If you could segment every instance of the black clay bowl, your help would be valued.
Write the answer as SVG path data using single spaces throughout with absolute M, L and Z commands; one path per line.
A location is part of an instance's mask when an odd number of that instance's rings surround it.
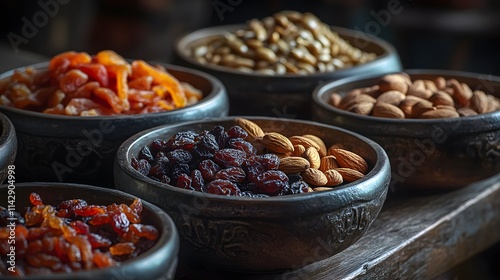
M 16 156 L 17 148 L 17 142 L 16 133 L 14 127 L 8 118 L 4 114 L 0 113 L 0 184 L 7 178 L 8 174 L 9 165 L 13 164 Z
M 147 145 L 157 138 L 167 138 L 180 131 L 191 130 L 199 132 L 219 124 L 227 128 L 235 124 L 234 118 L 225 118 L 201 122 L 193 122 L 156 128 L 139 133 L 125 141 L 118 151 L 114 173 L 117 188 L 141 197 L 161 207 L 172 217 L 178 229 L 181 240 L 181 248 L 208 266 L 226 270 L 253 272 L 274 271 L 300 267 L 338 253 L 357 241 L 366 231 L 377 216 L 385 200 L 390 179 L 390 166 L 385 153 L 382 148 L 371 140 L 340 128 L 304 121 L 258 117 L 247 117 L 258 124 L 266 131 L 275 131 L 287 136 L 301 134 L 314 134 L 322 138 L 327 144 L 334 141 L 347 144 L 357 153 L 367 159 L 371 170 L 364 178 L 329 191 L 262 198 L 254 198 L 216 195 L 182 189 L 154 181 L 140 174 L 131 167 L 131 158 L 137 156 L 141 148 Z
M 272 76 L 252 73 L 247 73 L 229 68 L 220 66 L 200 63 L 189 54 L 190 47 L 201 45 L 213 38 L 222 36 L 229 32 L 233 32 L 244 27 L 244 25 L 231 25 L 205 28 L 186 35 L 178 40 L 175 49 L 179 64 L 198 69 L 216 76 L 224 83 L 230 97 L 230 115 L 245 115 L 264 116 L 311 119 L 311 103 L 310 93 L 319 83 L 346 77 L 388 73 L 401 70 L 401 64 L 397 51 L 390 44 L 379 38 L 358 31 L 337 27 L 332 27 L 333 31 L 337 33 L 352 45 L 366 52 L 372 52 L 378 55 L 377 59 L 367 63 L 350 68 L 343 69 L 327 73 L 321 73 L 302 76 L 293 74 Z
M 315 104 L 313 119 L 320 122 L 339 126 L 354 131 L 374 140 L 385 149 L 390 159 L 392 168 L 392 180 L 391 185 L 399 189 L 424 191 L 443 190 L 448 190 L 466 186 L 500 173 L 500 111 L 473 116 L 456 118 L 423 120 L 415 119 L 403 119 L 399 120 L 360 115 L 335 108 L 327 103 L 329 93 L 336 92 L 342 94 L 352 89 L 367 86 L 374 85 L 380 76 L 374 76 L 369 78 L 363 78 L 353 77 L 331 82 L 318 87 L 313 94 L 314 106 Z M 500 98 L 500 78 L 489 75 L 439 70 L 407 70 L 412 79 L 429 79 L 439 76 L 446 78 L 454 78 L 461 82 L 468 84 L 472 89 L 479 89 Z
M 143 279 L 173 279 L 177 265 L 179 246 L 179 236 L 172 219 L 162 210 L 142 199 L 143 207 L 141 223 L 155 226 L 159 232 L 159 236 L 155 244 L 149 249 L 135 258 L 122 262 L 121 266 L 70 273 L 54 273 L 46 275 L 29 275 L 22 279 L 52 280 L 61 279 Z M 23 212 L 26 207 L 31 206 L 29 198 L 30 193 L 35 192 L 39 194 L 44 204 L 49 205 L 56 205 L 65 200 L 72 199 L 85 199 L 89 204 L 108 205 L 115 203 L 123 203 L 129 205 L 136 197 L 117 190 L 86 185 L 66 183 L 17 183 L 14 188 L 7 185 L 0 185 L 1 198 L 0 205 L 5 207 L 9 205 L 8 200 L 14 199 L 15 211 Z M 12 189 L 15 193 L 15 199 L 6 194 Z M 18 279 L 20 277 L 6 278 L 1 279 Z
M 189 83 L 203 91 L 204 97 L 198 103 L 181 109 L 165 112 L 135 115 L 89 117 L 62 116 L 52 115 L 0 106 L 0 111 L 9 117 L 16 129 L 18 140 L 18 151 L 16 161 L 16 166 L 19 178 L 28 181 L 58 181 L 106 185 L 112 181 L 112 167 L 116 150 L 123 141 L 137 132 L 156 126 L 206 118 L 227 116 L 229 108 L 228 97 L 225 88 L 219 80 L 209 75 L 196 70 L 170 65 L 164 65 L 168 71 L 180 81 Z M 47 63 L 34 65 L 34 69 L 45 68 Z M 14 72 L 10 71 L 0 75 L 0 79 L 7 77 Z

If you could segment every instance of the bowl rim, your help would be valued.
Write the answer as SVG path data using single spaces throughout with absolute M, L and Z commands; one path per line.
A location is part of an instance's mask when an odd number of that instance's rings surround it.
M 47 114 L 40 112 L 33 111 L 16 108 L 3 105 L 0 105 L 0 109 L 13 113 L 24 115 L 30 117 L 34 117 L 47 120 L 68 120 L 82 122 L 92 120 L 90 121 L 135 120 L 145 118 L 151 118 L 163 116 L 173 115 L 190 111 L 202 110 L 209 104 L 215 100 L 222 94 L 226 94 L 226 89 L 222 82 L 216 77 L 208 73 L 187 67 L 156 61 L 147 61 L 147 63 L 164 66 L 167 70 L 172 70 L 198 76 L 206 80 L 210 83 L 212 90 L 197 103 L 181 108 L 168 111 L 149 113 L 145 114 L 117 115 L 95 116 L 74 116 Z M 20 67 L 19 67 L 0 73 L 0 80 L 4 79 L 12 75 L 17 70 L 24 70 L 30 67 L 36 70 L 46 68 L 48 67 L 50 61 L 45 61 Z
M 380 189 L 384 187 L 381 183 L 377 188 L 364 188 L 368 185 L 385 176 L 384 171 L 387 171 L 388 181 L 390 178 L 390 166 L 388 156 L 380 145 L 366 137 L 343 128 L 316 122 L 306 120 L 251 116 L 230 116 L 207 120 L 183 122 L 178 124 L 158 126 L 138 133 L 130 137 L 121 144 L 116 153 L 115 162 L 123 172 L 136 179 L 144 182 L 157 188 L 163 188 L 184 195 L 189 195 L 195 198 L 207 198 L 214 202 L 233 202 L 254 204 L 255 203 L 291 203 L 299 201 L 303 202 L 315 199 L 319 197 L 328 197 L 336 193 L 343 192 L 347 190 L 356 190 L 358 194 L 368 193 L 375 189 Z M 228 196 L 206 193 L 178 188 L 172 185 L 159 182 L 142 175 L 132 168 L 129 161 L 131 148 L 136 145 L 142 145 L 141 140 L 153 133 L 159 131 L 166 131 L 180 127 L 211 123 L 231 121 L 237 118 L 245 118 L 251 120 L 260 120 L 289 121 L 306 125 L 313 125 L 318 127 L 336 130 L 354 137 L 366 143 L 376 154 L 376 160 L 368 173 L 361 179 L 339 186 L 332 188 L 332 190 L 317 192 L 294 194 L 261 198 L 234 196 Z
M 0 150 L 4 149 L 10 143 L 10 139 L 15 139 L 15 130 L 13 125 L 9 118 L 4 114 L 0 111 Z
M 401 73 L 403 72 L 411 75 L 417 75 L 453 76 L 469 78 L 480 80 L 477 76 L 483 74 L 463 71 L 432 69 L 403 69 L 405 70 L 390 73 L 360 76 L 345 77 L 340 79 L 327 81 L 315 87 L 312 93 L 312 97 L 313 103 L 328 111 L 331 111 L 339 115 L 362 121 L 377 122 L 388 125 L 413 124 L 442 125 L 460 123 L 465 122 L 465 124 L 477 121 L 485 117 L 496 116 L 500 117 L 500 110 L 472 116 L 461 116 L 457 118 L 425 119 L 417 119 L 413 118 L 397 119 L 372 116 L 367 116 L 358 114 L 337 108 L 327 103 L 324 99 L 324 95 L 331 93 L 334 88 L 347 85 L 351 86 L 359 82 L 363 82 L 369 80 L 379 78 L 385 75 Z M 488 75 L 489 79 L 500 84 L 500 77 Z M 352 89 L 359 88 L 353 86 Z
M 150 258 L 152 259 L 156 256 L 163 253 L 168 248 L 173 246 L 174 253 L 178 255 L 179 243 L 179 236 L 175 224 L 170 216 L 164 211 L 146 200 L 119 190 L 77 183 L 45 182 L 22 182 L 15 185 L 16 189 L 25 188 L 41 187 L 46 188 L 57 188 L 61 187 L 72 188 L 77 188 L 94 192 L 100 192 L 106 194 L 111 194 L 130 199 L 138 198 L 142 201 L 143 208 L 148 208 L 159 219 L 162 229 L 157 241 L 150 249 L 144 252 L 133 259 L 122 262 L 120 266 L 102 268 L 66 273 L 53 273 L 46 275 L 26 275 L 22 279 L 53 279 L 57 280 L 68 279 L 67 277 L 81 279 L 91 277 L 99 278 L 108 273 L 113 273 L 117 270 L 130 268 L 134 262 L 143 262 Z M 0 190 L 7 189 L 8 184 L 1 184 Z M 177 257 L 173 256 L 174 260 Z
M 340 75 L 347 75 L 352 69 L 356 69 L 361 66 L 374 66 L 378 64 L 383 60 L 388 58 L 392 54 L 396 53 L 396 48 L 386 41 L 378 37 L 368 33 L 338 26 L 330 26 L 331 30 L 338 33 L 341 37 L 352 34 L 354 38 L 359 37 L 366 41 L 368 41 L 377 45 L 384 50 L 383 54 L 377 56 L 374 60 L 361 64 L 346 68 L 344 68 L 329 72 L 300 75 L 292 74 L 269 75 L 258 73 L 248 73 L 241 71 L 235 71 L 230 68 L 222 66 L 210 64 L 202 64 L 187 54 L 188 46 L 196 41 L 211 37 L 221 36 L 225 33 L 232 32 L 245 27 L 245 24 L 232 24 L 228 25 L 224 25 L 209 27 L 186 33 L 175 40 L 174 48 L 176 53 L 184 60 L 199 67 L 222 73 L 246 77 L 256 77 L 266 79 L 297 79 L 320 78 L 327 78 L 336 72 Z M 196 39 L 197 35 L 206 33 L 210 34 Z M 357 48 L 363 50 L 362 48 Z

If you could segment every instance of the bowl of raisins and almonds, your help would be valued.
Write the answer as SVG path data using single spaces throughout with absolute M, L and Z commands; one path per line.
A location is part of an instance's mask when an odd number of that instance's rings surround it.
M 86 185 L 63 183 L 18 183 L 13 190 L 15 194 L 8 192 L 13 189 L 6 185 L 0 186 L 0 191 L 6 195 L 1 195 L 0 206 L 0 276 L 10 279 L 107 279 L 173 279 L 177 265 L 179 245 L 179 237 L 172 219 L 162 210 L 146 201 L 117 190 Z
M 390 168 L 387 156 L 380 146 L 367 138 L 340 128 L 307 121 L 261 117 L 227 117 L 224 118 L 162 126 L 139 133 L 125 141 L 118 150 L 114 170 L 115 184 L 117 188 L 152 202 L 166 211 L 173 219 L 179 231 L 183 250 L 207 266 L 228 270 L 254 272 L 274 271 L 297 268 L 340 252 L 358 240 L 366 231 L 377 216 L 386 198 L 390 177 Z M 351 151 L 350 157 L 360 156 L 366 164 L 361 168 L 364 173 L 354 179 L 346 177 L 335 185 L 318 179 L 330 172 L 323 172 L 320 162 L 326 158 L 333 159 L 328 150 Z M 293 158 L 297 161 L 306 160 L 305 167 L 294 163 L 294 168 L 282 168 L 286 158 Z M 317 149 L 311 141 L 304 140 L 305 136 L 321 140 L 326 148 Z M 320 157 L 308 162 L 307 151 L 311 151 Z M 343 172 L 346 168 L 330 162 L 331 168 Z M 299 146 L 307 149 L 299 155 L 291 151 Z M 255 126 L 247 126 L 248 122 L 257 125 L 261 132 L 256 133 Z M 296 135 L 304 136 L 298 144 Z M 323 186 L 314 186 L 315 181 Z M 354 171 L 346 174 L 359 174 Z M 290 144 L 281 145 L 276 142 Z
M 402 72 L 362 77 L 352 77 L 326 83 L 316 88 L 312 95 L 314 106 L 313 120 L 330 125 L 338 125 L 363 135 L 379 143 L 388 154 L 392 169 L 392 183 L 397 191 L 438 192 L 452 190 L 474 184 L 480 184 L 489 178 L 497 176 L 500 172 L 500 77 L 485 74 L 444 70 L 410 69 Z

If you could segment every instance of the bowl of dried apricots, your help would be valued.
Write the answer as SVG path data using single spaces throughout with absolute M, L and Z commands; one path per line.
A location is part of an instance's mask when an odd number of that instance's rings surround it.
M 385 200 L 390 179 L 390 168 L 387 156 L 378 144 L 362 136 L 337 127 L 306 121 L 260 117 L 229 117 L 158 127 L 137 134 L 125 141 L 117 152 L 114 173 L 117 188 L 152 202 L 166 211 L 176 223 L 181 240 L 181 251 L 208 266 L 226 270 L 253 272 L 275 271 L 302 267 L 312 262 L 327 258 L 343 250 L 355 242 L 365 233 L 377 216 Z
M 126 60 L 114 51 L 105 50 L 93 55 L 83 52 L 67 52 L 54 56 L 49 62 L 15 69 L 0 75 L 0 111 L 9 117 L 17 132 L 19 146 L 16 164 L 19 178 L 26 176 L 26 180 L 80 182 L 99 184 L 112 181 L 111 177 L 114 154 L 121 142 L 137 132 L 155 126 L 183 121 L 225 116 L 228 112 L 228 98 L 224 87 L 218 79 L 198 71 L 172 65 L 149 63 L 142 60 Z
M 313 94 L 313 99 L 315 106 L 313 119 L 320 122 L 340 126 L 359 133 L 379 143 L 386 150 L 392 165 L 392 185 L 400 190 L 439 191 L 454 189 L 477 183 L 500 173 L 500 77 L 485 74 L 440 70 L 431 70 L 420 69 L 361 78 L 353 77 L 327 83 L 316 88 Z
M 146 201 L 117 190 L 73 183 L 19 183 L 13 188 L 8 185 L 0 185 L 2 195 L 0 201 L 0 276 L 14 279 L 173 279 L 177 265 L 179 246 L 178 234 L 172 219 L 162 210 Z

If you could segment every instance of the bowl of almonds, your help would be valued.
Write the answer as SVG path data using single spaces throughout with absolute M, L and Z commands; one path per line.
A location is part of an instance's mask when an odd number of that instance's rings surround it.
M 358 240 L 366 231 L 377 216 L 385 200 L 390 180 L 390 167 L 386 154 L 378 144 L 364 137 L 340 128 L 306 121 L 260 117 L 230 117 L 158 127 L 137 134 L 125 141 L 117 152 L 114 174 L 117 188 L 152 202 L 167 212 L 173 219 L 179 231 L 183 250 L 190 256 L 211 267 L 227 270 L 254 272 L 274 271 L 303 267 L 311 262 L 327 258 L 343 250 Z
M 354 77 L 330 82 L 316 88 L 313 94 L 315 108 L 313 119 L 320 122 L 336 125 L 359 133 L 379 143 L 385 150 L 390 158 L 392 169 L 392 186 L 408 190 L 446 190 L 466 186 L 498 174 L 500 170 L 500 77 L 481 74 L 441 70 L 406 70 L 408 71 L 362 78 Z
M 380 38 L 354 30 L 328 26 L 313 14 L 293 11 L 282 11 L 265 18 L 251 20 L 243 24 L 212 27 L 195 31 L 184 36 L 177 41 L 175 50 L 178 63 L 207 72 L 217 77 L 224 83 L 230 97 L 230 115 L 255 115 L 295 117 L 309 119 L 311 106 L 310 93 L 318 84 L 329 80 L 352 76 L 387 73 L 401 70 L 401 64 L 397 53 L 393 46 Z

